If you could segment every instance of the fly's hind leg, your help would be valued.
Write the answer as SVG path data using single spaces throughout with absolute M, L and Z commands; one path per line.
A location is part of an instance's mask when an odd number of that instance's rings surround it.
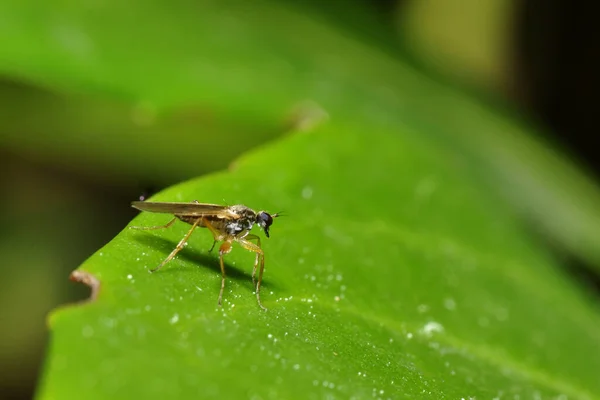
M 254 273 L 259 260 L 260 262 L 260 267 L 258 281 L 256 284 L 256 293 L 257 299 L 259 306 L 264 310 L 268 309 L 262 305 L 260 298 L 260 291 L 264 269 L 264 253 L 260 245 L 260 238 L 257 245 L 249 241 L 259 237 L 255 235 L 249 235 L 244 238 L 237 239 L 241 246 L 250 251 L 256 253 L 257 257 L 255 266 Z
M 131 229 L 142 230 L 154 230 L 167 228 L 171 226 L 178 218 L 176 217 L 172 219 L 167 223 L 168 224 L 157 226 L 151 226 L 147 227 L 141 226 L 132 226 L 128 227 Z
M 199 223 L 202 221 L 202 218 L 198 218 L 194 223 L 191 228 L 181 241 L 180 241 L 176 247 L 162 263 L 155 268 L 150 270 L 150 272 L 154 272 L 158 270 L 168 262 L 175 257 L 177 253 L 181 250 L 182 250 L 190 236 Z

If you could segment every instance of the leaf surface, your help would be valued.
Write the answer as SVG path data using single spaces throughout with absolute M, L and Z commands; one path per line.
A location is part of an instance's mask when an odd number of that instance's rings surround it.
M 599 361 L 593 356 L 599 345 L 598 313 L 559 270 L 552 258 L 522 232 L 518 222 L 495 198 L 465 182 L 462 167 L 442 152 L 423 145 L 413 137 L 372 129 L 368 137 L 355 127 L 325 123 L 310 133 L 299 133 L 242 158 L 232 170 L 174 186 L 156 196 L 153 201 L 190 201 L 196 199 L 211 203 L 244 204 L 257 209 L 287 212 L 271 226 L 271 239 L 262 239 L 267 262 L 262 298 L 269 311 L 259 310 L 250 278 L 254 256 L 237 246 L 226 258 L 228 275 L 222 309 L 216 306 L 220 280 L 217 254 L 206 253 L 212 242 L 210 233 L 199 228 L 179 256 L 153 275 L 147 272 L 161 262 L 190 227 L 179 221 L 169 229 L 153 231 L 125 230 L 80 267 L 102 282 L 97 301 L 85 306 L 63 309 L 52 317 L 53 338 L 41 398 L 62 398 L 85 392 L 91 397 L 124 396 L 300 398 L 348 397 L 406 398 L 541 397 L 597 398 Z M 146 213 L 135 219 L 134 225 L 152 226 L 167 223 L 168 215 Z

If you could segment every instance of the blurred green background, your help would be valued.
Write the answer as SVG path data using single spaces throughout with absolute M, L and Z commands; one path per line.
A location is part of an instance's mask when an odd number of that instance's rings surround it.
M 147 20 L 148 38 L 155 51 L 140 51 L 127 35 L 127 25 L 115 26 L 90 17 L 102 2 L 3 2 L 0 7 L 0 140 L 1 211 L 0 248 L 2 276 L 0 283 L 0 391 L 8 398 L 29 398 L 33 395 L 47 338 L 46 315 L 55 306 L 87 297 L 88 288 L 68 282 L 69 273 L 98 248 L 110 240 L 135 214 L 128 202 L 182 180 L 223 169 L 242 152 L 286 133 L 293 108 L 270 119 L 252 112 L 253 100 L 231 106 L 234 112 L 204 105 L 202 94 L 192 99 L 176 98 L 175 76 L 165 76 L 156 89 L 146 89 L 132 78 L 157 65 L 169 64 L 170 48 L 194 50 L 194 43 L 181 42 L 187 32 L 178 32 L 178 7 L 190 6 L 185 2 L 133 2 L 122 9 L 108 1 L 116 13 L 123 13 L 124 21 Z M 441 81 L 535 125 L 585 169 L 597 171 L 592 100 L 598 88 L 598 47 L 591 48 L 591 13 L 564 1 L 437 0 L 389 1 L 346 0 L 323 3 L 316 1 L 278 1 L 290 4 L 288 12 L 302 11 L 308 19 L 324 21 L 361 41 L 407 61 L 433 79 Z M 577 259 L 565 254 L 574 273 L 593 288 L 599 280 Z M 230 83 L 233 89 L 242 90 L 245 81 L 260 78 L 239 65 L 239 81 Z M 235 42 L 249 39 L 236 36 L 235 21 L 229 21 L 231 30 L 211 33 Z M 97 54 L 93 50 L 117 39 L 128 44 L 122 48 Z M 250 2 L 247 14 L 256 20 L 274 18 L 263 5 L 257 18 Z M 122 90 L 124 78 L 137 89 L 138 97 Z M 219 81 L 219 70 L 197 71 L 210 74 Z M 232 61 L 242 55 L 222 53 Z M 249 51 L 260 50 L 260 43 L 255 41 Z M 55 28 L 50 32 L 41 32 L 47 24 Z M 294 48 L 289 48 L 290 60 L 294 60 Z M 151 95 L 152 90 L 161 90 L 161 96 Z M 228 5 L 222 4 L 223 14 L 225 19 Z M 81 35 L 82 26 L 90 35 Z M 189 55 L 201 59 L 202 53 Z M 224 93 L 221 103 L 229 101 Z

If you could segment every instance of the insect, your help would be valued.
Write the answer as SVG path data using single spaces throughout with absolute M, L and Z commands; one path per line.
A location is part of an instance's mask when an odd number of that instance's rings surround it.
M 165 260 L 149 272 L 156 272 L 179 253 L 196 227 L 204 227 L 210 230 L 214 239 L 213 244 L 209 252 L 213 250 L 217 242 L 223 242 L 219 248 L 220 264 L 222 279 L 218 302 L 220 306 L 225 286 L 225 272 L 223 256 L 231 251 L 233 242 L 237 242 L 244 248 L 256 254 L 252 277 L 253 285 L 256 289 L 256 295 L 259 306 L 266 311 L 260 300 L 260 291 L 264 268 L 264 253 L 261 247 L 261 240 L 259 236 L 249 233 L 255 223 L 264 231 L 265 235 L 269 238 L 269 229 L 273 222 L 273 218 L 278 217 L 281 213 L 270 214 L 264 211 L 257 212 L 243 205 L 224 206 L 220 205 L 201 203 L 194 201 L 190 203 L 134 201 L 130 204 L 135 208 L 142 211 L 173 214 L 174 218 L 164 225 L 149 227 L 142 227 L 132 226 L 133 229 L 150 230 L 168 228 L 178 219 L 192 225 L 187 233 Z M 256 272 L 260 263 L 258 282 L 255 281 Z

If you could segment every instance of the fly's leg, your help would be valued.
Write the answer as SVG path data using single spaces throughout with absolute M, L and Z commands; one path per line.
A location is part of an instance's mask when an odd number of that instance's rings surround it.
M 259 263 L 260 253 L 259 252 L 255 252 L 256 256 L 252 274 L 252 282 L 254 287 L 256 287 L 255 277 L 257 268 Z M 247 234 L 244 239 L 248 241 L 256 240 L 256 243 L 259 248 L 261 248 L 261 241 L 259 236 L 252 234 Z
M 209 253 L 212 252 L 212 251 L 214 248 L 217 242 L 217 241 L 218 240 L 214 239 L 213 243 L 210 249 L 209 248 Z
M 211 223 L 206 217 L 202 217 L 199 221 L 201 221 L 203 226 L 209 229 L 212 234 L 213 234 L 213 238 L 214 240 L 213 245 L 210 250 L 211 252 L 214 247 L 217 241 L 223 240 L 223 234 L 219 232 L 213 227 Z
M 220 266 L 222 274 L 222 279 L 220 291 L 218 299 L 218 305 L 221 306 L 222 302 L 222 297 L 224 292 L 225 282 L 225 270 L 223 256 L 231 251 L 231 239 L 229 239 L 220 246 L 219 252 L 219 256 Z M 223 240 L 223 234 L 219 232 L 215 229 L 207 218 L 203 217 L 201 220 L 203 225 L 210 230 L 213 235 L 213 244 L 209 252 L 212 251 L 215 245 L 219 240 Z
M 263 310 L 267 310 L 262 304 L 260 298 L 260 291 L 264 269 L 264 253 L 262 249 L 259 245 L 253 243 L 245 238 L 240 238 L 236 240 L 241 244 L 241 246 L 250 251 L 256 253 L 257 257 L 260 261 L 260 265 L 259 276 L 258 281 L 256 285 L 256 292 L 257 300 L 259 305 Z M 250 237 L 250 241 L 254 238 Z M 254 235 L 247 235 L 250 236 L 256 236 Z
M 191 228 L 181 241 L 180 241 L 176 247 L 162 263 L 155 268 L 150 270 L 150 272 L 154 272 L 158 270 L 164 265 L 176 256 L 177 253 L 181 250 L 182 250 L 185 244 L 192 233 L 197 226 L 202 220 L 202 218 L 198 218 L 194 223 Z
M 168 224 L 157 226 L 144 227 L 142 226 L 132 226 L 128 227 L 131 229 L 142 230 L 154 230 L 167 228 L 171 226 L 178 218 L 176 217 L 172 219 L 167 223 Z
M 212 252 L 216 244 L 219 240 L 222 240 L 222 234 L 217 231 L 212 225 L 209 220 L 204 217 L 202 219 L 203 225 L 209 229 L 213 235 L 213 243 L 210 249 L 209 248 L 209 252 Z
M 220 291 L 218 299 L 218 305 L 221 306 L 222 302 L 222 298 L 224 290 L 225 284 L 225 270 L 224 265 L 223 256 L 231 251 L 232 246 L 230 241 L 225 241 L 220 247 L 219 253 L 220 257 L 220 266 L 222 274 L 222 279 Z

